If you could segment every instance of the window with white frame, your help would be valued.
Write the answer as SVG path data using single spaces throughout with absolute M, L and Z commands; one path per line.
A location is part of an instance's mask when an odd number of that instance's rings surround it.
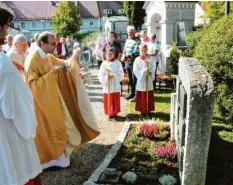
M 107 14 L 107 9 L 104 9 L 103 12 L 105 14 Z
M 42 28 L 46 28 L 46 22 L 44 21 L 42 21 Z
M 13 28 L 15 28 L 14 22 L 12 22 L 10 23 Z
M 119 9 L 119 14 L 124 14 L 124 12 L 125 14 L 124 9 Z
M 21 22 L 21 28 L 24 29 L 25 29 L 25 22 Z
M 108 14 L 112 14 L 112 9 L 108 9 Z
M 36 22 L 33 21 L 32 24 L 32 28 L 36 28 Z
M 89 20 L 89 26 L 94 26 L 94 21 L 93 20 Z

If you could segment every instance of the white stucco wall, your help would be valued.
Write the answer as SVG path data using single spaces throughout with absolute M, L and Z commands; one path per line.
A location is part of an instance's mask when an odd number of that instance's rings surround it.
M 190 2 L 186 1 L 182 2 L 166 2 L 159 0 L 155 1 L 147 1 L 143 7 L 146 11 L 147 15 L 146 25 L 148 34 L 150 37 L 153 33 L 157 35 L 157 40 L 161 42 L 161 68 L 160 70 L 164 72 L 166 71 L 166 63 L 167 57 L 169 57 L 171 45 L 173 41 L 176 41 L 177 37 L 177 22 L 181 21 L 185 22 L 186 32 L 191 31 L 194 25 L 195 16 L 195 12 L 196 2 Z
M 195 18 L 194 25 L 196 26 L 204 24 L 208 23 L 207 24 L 210 22 L 210 19 L 201 17 L 205 14 L 205 13 L 201 6 L 200 7 L 199 3 L 196 3 L 195 12 Z

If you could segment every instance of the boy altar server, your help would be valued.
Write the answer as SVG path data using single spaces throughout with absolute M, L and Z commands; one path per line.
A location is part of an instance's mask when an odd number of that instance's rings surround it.
M 136 92 L 137 90 L 136 99 L 136 111 L 140 111 L 142 115 L 150 114 L 149 113 L 150 111 L 154 111 L 154 102 L 153 85 L 153 81 L 155 77 L 155 75 L 156 63 L 150 60 L 152 58 L 147 54 L 148 52 L 148 46 L 145 44 L 141 44 L 140 47 L 140 56 L 136 58 L 134 62 L 133 71 L 136 77 L 137 77 Z
M 116 118 L 117 115 L 120 111 L 120 82 L 124 79 L 124 75 L 121 62 L 114 58 L 115 52 L 113 47 L 107 49 L 106 55 L 106 59 L 101 65 L 99 72 L 99 79 L 102 85 L 103 85 L 104 101 L 104 111 L 106 115 L 109 115 L 109 118 L 112 119 Z

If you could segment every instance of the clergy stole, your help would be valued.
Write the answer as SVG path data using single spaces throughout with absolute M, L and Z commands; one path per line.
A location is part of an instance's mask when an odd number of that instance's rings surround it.
M 63 61 L 50 54 L 49 53 L 44 60 L 40 55 L 38 51 L 31 56 L 29 66 L 26 72 L 26 79 L 27 83 L 30 88 L 34 98 L 34 107 L 38 124 L 35 141 L 41 163 L 42 164 L 49 162 L 49 161 L 58 159 L 64 152 L 67 157 L 74 151 L 77 151 L 82 145 L 98 136 L 100 132 L 92 114 L 94 114 L 92 109 L 88 106 L 83 112 L 83 107 L 87 106 L 89 102 L 88 96 L 85 94 L 86 92 L 82 90 L 84 85 L 80 83 L 80 79 L 78 75 L 78 70 L 77 63 L 73 61 L 70 72 L 66 72 L 65 70 L 55 74 L 52 71 L 52 67 L 56 65 L 60 65 Z M 85 116 L 84 111 L 89 114 Z M 81 100 L 80 96 L 82 96 L 83 100 Z

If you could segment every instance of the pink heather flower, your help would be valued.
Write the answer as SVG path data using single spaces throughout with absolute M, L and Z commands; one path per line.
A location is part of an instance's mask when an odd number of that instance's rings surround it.
M 161 158 L 166 158 L 164 159 L 170 160 L 174 159 L 176 156 L 176 146 L 172 144 L 166 144 L 164 145 L 154 149 L 154 153 L 157 154 L 155 155 Z
M 144 123 L 139 127 L 139 130 L 140 134 L 146 137 L 151 137 L 158 133 L 159 132 L 159 128 L 158 125 L 154 124 L 150 124 Z

